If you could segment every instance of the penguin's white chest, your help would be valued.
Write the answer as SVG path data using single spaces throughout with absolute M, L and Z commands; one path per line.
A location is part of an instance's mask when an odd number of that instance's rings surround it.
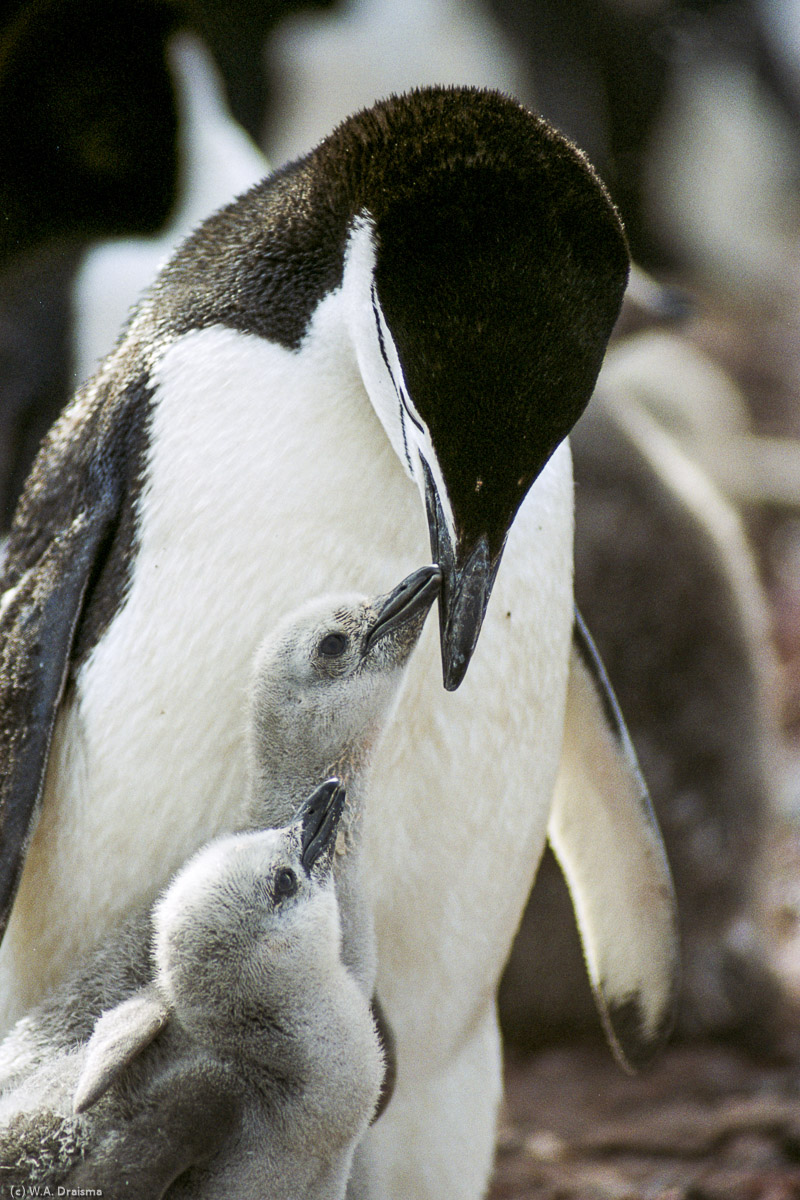
M 152 378 L 156 387 L 145 483 L 140 499 L 139 543 L 127 599 L 81 672 L 74 697 L 59 718 L 44 806 L 0 959 L 9 1018 L 32 1001 L 115 916 L 159 887 L 198 844 L 240 822 L 246 801 L 245 700 L 254 650 L 275 621 L 311 596 L 329 591 L 387 589 L 430 557 L 423 507 L 370 407 L 352 354 L 318 314 L 317 331 L 299 354 L 234 331 L 214 327 L 183 336 L 166 353 Z M 443 691 L 435 622 L 429 622 L 399 707 L 376 760 L 368 812 L 367 872 L 376 911 L 382 993 L 400 1026 L 429 1000 L 448 995 L 447 1027 L 455 1031 L 498 972 L 541 847 L 559 754 L 571 619 L 571 475 L 567 448 L 554 455 L 517 517 L 468 679 L 455 695 Z

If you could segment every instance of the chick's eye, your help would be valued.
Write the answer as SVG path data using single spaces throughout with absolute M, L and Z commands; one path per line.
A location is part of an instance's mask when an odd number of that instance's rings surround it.
M 319 644 L 318 651 L 322 656 L 331 658 L 339 656 L 346 650 L 348 643 L 348 637 L 342 633 L 330 633 L 323 638 Z
M 293 895 L 297 890 L 298 885 L 297 878 L 294 871 L 290 868 L 281 868 L 276 873 L 274 880 L 274 894 L 277 899 L 282 899 Z

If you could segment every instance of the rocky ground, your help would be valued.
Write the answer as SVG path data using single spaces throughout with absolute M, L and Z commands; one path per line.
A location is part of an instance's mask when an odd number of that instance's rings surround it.
M 652 1068 L 634 1077 L 625 1076 L 603 1047 L 574 1046 L 545 1051 L 524 1062 L 507 1063 L 507 1100 L 499 1132 L 497 1162 L 490 1200 L 793 1200 L 800 1197 L 800 1069 L 796 1063 L 767 1064 L 720 1045 L 669 1048 Z

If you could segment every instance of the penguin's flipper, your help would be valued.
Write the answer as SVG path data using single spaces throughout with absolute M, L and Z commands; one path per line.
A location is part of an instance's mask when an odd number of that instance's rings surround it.
M 169 1009 L 158 991 L 150 985 L 99 1016 L 87 1047 L 85 1062 L 73 1098 L 73 1109 L 77 1114 L 93 1106 L 108 1089 L 117 1077 L 140 1052 L 154 1039 L 168 1019 Z
M 646 1064 L 673 1026 L 678 991 L 679 951 L 675 895 L 661 835 L 623 718 L 596 649 L 580 615 L 576 612 L 561 763 L 547 834 L 570 890 L 595 999 L 612 1049 L 626 1070 Z
M 0 760 L 4 766 L 0 780 L 0 936 L 4 932 L 19 883 L 27 849 L 37 821 L 54 724 L 67 681 L 73 643 L 87 588 L 116 514 L 116 506 L 108 488 L 103 489 L 54 535 L 37 559 L 0 598 Z

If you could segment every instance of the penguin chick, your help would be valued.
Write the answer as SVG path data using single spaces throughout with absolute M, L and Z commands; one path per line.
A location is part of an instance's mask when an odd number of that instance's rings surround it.
M 155 980 L 101 1016 L 87 1044 L 60 1055 L 61 1086 L 43 1106 L 41 1084 L 53 1082 L 53 1061 L 0 1100 L 6 1123 L 0 1139 L 5 1158 L 0 1168 L 2 1181 L 99 1188 L 105 1197 L 159 1196 L 178 1179 L 169 1196 L 249 1198 L 254 1195 L 325 1200 L 343 1197 L 355 1145 L 374 1111 L 383 1074 L 383 1059 L 368 1002 L 342 961 L 340 924 L 331 868 L 345 791 L 331 779 L 311 794 L 297 819 L 283 829 L 238 834 L 212 842 L 185 865 L 153 909 L 152 919 Z M 38 1158 L 31 1148 L 31 1134 L 44 1137 Z M 58 1131 L 61 1155 L 52 1149 Z M 63 1100 L 71 1092 L 70 1112 Z
M 403 670 L 419 638 L 426 615 L 438 594 L 442 575 L 436 567 L 425 567 L 411 574 L 388 594 L 374 598 L 347 596 L 332 605 L 329 598 L 314 601 L 279 624 L 261 646 L 256 657 L 251 691 L 250 750 L 252 787 L 250 821 L 256 827 L 277 827 L 292 819 L 304 799 L 320 780 L 335 774 L 347 785 L 348 802 L 340 833 L 335 876 L 343 930 L 344 960 L 361 984 L 365 994 L 372 995 L 376 972 L 375 939 L 371 914 L 363 892 L 361 853 L 367 765 L 398 694 Z

